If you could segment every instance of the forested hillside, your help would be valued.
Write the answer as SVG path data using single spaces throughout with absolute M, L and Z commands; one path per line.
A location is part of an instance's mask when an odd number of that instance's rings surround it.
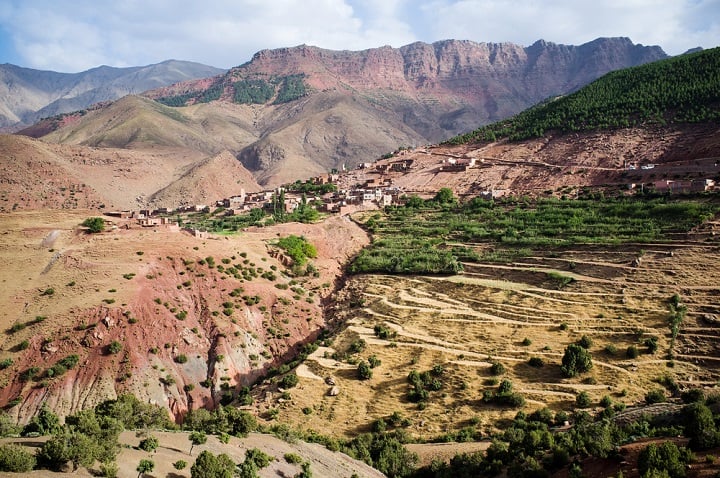
M 544 102 L 509 119 L 491 124 L 451 139 L 447 143 L 461 144 L 479 140 L 492 141 L 497 138 L 506 137 L 513 141 L 543 136 L 548 131 L 573 132 L 626 127 L 649 123 L 693 123 L 720 120 L 720 47 L 704 51 L 610 73 L 572 94 Z

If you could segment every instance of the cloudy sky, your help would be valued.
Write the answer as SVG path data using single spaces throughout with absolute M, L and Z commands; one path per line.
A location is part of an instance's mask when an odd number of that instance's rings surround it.
M 527 46 L 540 38 L 557 43 L 581 44 L 603 36 L 625 36 L 645 45 L 660 45 L 668 54 L 679 54 L 698 45 L 707 48 L 720 46 L 720 0 L 283 0 L 0 0 L 0 63 L 11 63 L 31 68 L 75 72 L 101 65 L 122 66 L 146 65 L 169 59 L 189 60 L 225 68 L 245 63 L 257 50 L 306 44 L 332 49 L 358 50 L 385 45 L 397 47 L 417 41 L 431 42 L 444 39 L 465 39 L 481 42 L 512 42 Z

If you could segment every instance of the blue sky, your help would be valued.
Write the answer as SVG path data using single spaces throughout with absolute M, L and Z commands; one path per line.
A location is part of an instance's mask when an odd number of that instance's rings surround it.
M 386 45 L 397 47 L 417 41 L 431 42 L 449 38 L 488 42 L 512 42 L 526 46 L 539 39 L 564 44 L 581 44 L 599 37 L 624 36 L 644 45 L 660 45 L 668 54 L 679 54 L 698 45 L 707 48 L 720 46 L 720 0 L 328 0 L 78 0 L 0 0 L 0 63 L 11 63 L 26 67 L 67 72 L 75 72 L 101 65 L 122 66 L 144 65 L 170 59 L 190 60 L 225 68 L 245 63 L 258 50 L 307 44 L 332 49 L 358 50 Z

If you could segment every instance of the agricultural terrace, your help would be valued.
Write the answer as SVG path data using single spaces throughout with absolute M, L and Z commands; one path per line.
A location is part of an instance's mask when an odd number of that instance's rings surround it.
M 626 407 L 669 399 L 685 388 L 714 386 L 719 378 L 717 352 L 720 334 L 720 270 L 715 266 L 720 260 L 716 197 L 673 200 L 666 198 L 631 198 L 572 201 L 511 199 L 500 202 L 474 200 L 462 205 L 450 196 L 438 201 L 409 200 L 408 206 L 357 217 L 374 234 L 374 242 L 349 268 L 356 274 L 342 293 L 335 312 L 348 326 L 333 339 L 325 341 L 298 370 L 300 394 L 290 390 L 291 400 L 277 406 L 279 417 L 303 427 L 346 436 L 379 428 L 402 428 L 419 439 L 470 440 L 485 436 L 521 410 L 529 412 L 546 407 L 560 416 L 576 409 L 607 409 L 607 414 L 623 414 Z M 342 392 L 329 396 L 328 376 Z

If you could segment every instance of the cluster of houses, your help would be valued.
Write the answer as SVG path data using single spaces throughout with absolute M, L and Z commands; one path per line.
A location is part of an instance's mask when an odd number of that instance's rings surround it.
M 271 213 L 277 212 L 280 207 L 287 214 L 291 214 L 304 204 L 309 204 L 322 212 L 343 214 L 358 207 L 383 207 L 402 204 L 407 193 L 394 185 L 393 177 L 408 172 L 413 166 L 415 160 L 402 157 L 395 161 L 376 163 L 361 163 L 358 167 L 357 176 L 352 173 L 343 179 L 360 179 L 355 186 L 337 190 L 323 194 L 306 194 L 294 192 L 287 188 L 279 188 L 269 191 L 247 193 L 243 190 L 237 195 L 217 201 L 214 206 L 223 208 L 226 215 L 244 215 L 255 209 L 261 209 Z M 172 219 L 171 214 L 199 212 L 210 212 L 210 205 L 188 205 L 176 209 L 162 208 L 151 210 L 109 212 L 105 215 L 128 219 L 135 219 L 140 226 L 147 227 L 178 228 L 178 223 Z M 649 186 L 658 192 L 681 193 L 701 192 L 715 189 L 715 181 L 710 179 L 696 180 L 665 180 L 655 181 L 651 184 L 629 184 L 630 189 Z M 438 165 L 437 172 L 464 172 L 471 168 L 480 168 L 490 166 L 482 160 L 466 156 L 443 155 Z M 342 177 L 334 172 L 311 178 L 308 182 L 313 185 L 339 184 Z M 508 190 L 482 191 L 480 196 L 488 199 L 500 197 L 509 194 Z M 641 169 L 653 169 L 655 164 L 642 165 Z M 627 169 L 637 169 L 637 164 L 626 164 Z M 203 232 L 192 230 L 196 236 Z

